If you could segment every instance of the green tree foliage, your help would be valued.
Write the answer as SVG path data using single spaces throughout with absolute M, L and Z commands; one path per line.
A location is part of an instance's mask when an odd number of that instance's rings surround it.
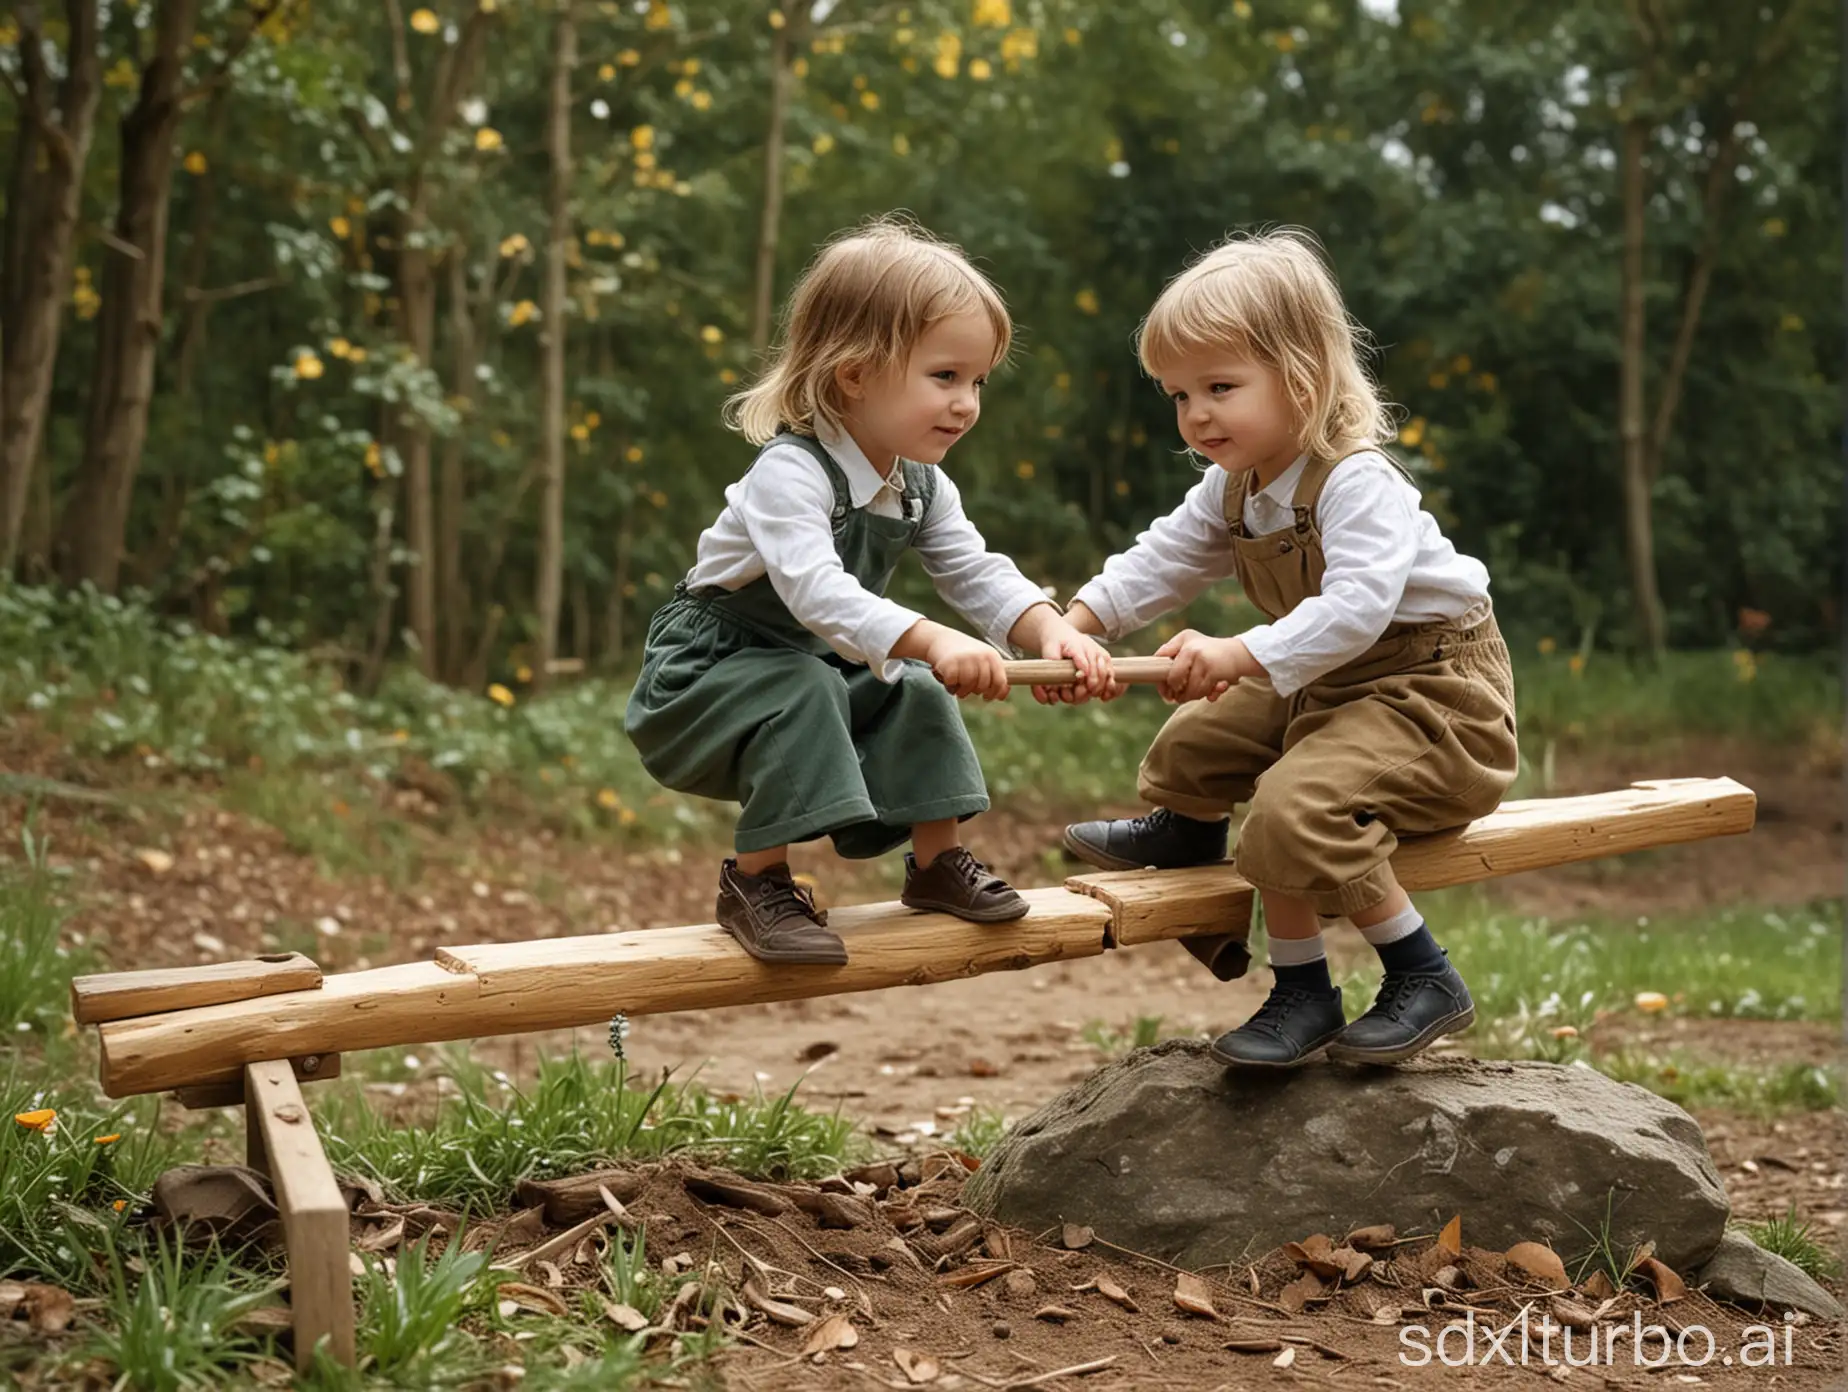
M 1130 335 L 1164 280 L 1229 229 L 1296 222 L 1320 235 L 1379 351 L 1375 368 L 1404 415 L 1400 450 L 1459 544 L 1490 561 L 1505 621 L 1534 637 L 1634 643 L 1619 411 L 1623 124 L 1646 94 L 1642 382 L 1651 408 L 1680 383 L 1649 494 L 1657 575 L 1672 642 L 1814 646 L 1837 627 L 1840 144 L 1833 22 L 1805 0 L 1534 4 L 1462 0 L 833 0 L 788 13 L 760 0 L 575 0 L 564 324 L 541 314 L 552 189 L 547 133 L 560 0 L 115 0 L 96 8 L 100 86 L 42 446 L 24 499 L 19 573 L 48 576 L 78 496 L 111 275 L 125 117 L 141 95 L 162 14 L 193 9 L 171 168 L 153 394 L 121 545 L 120 580 L 216 632 L 260 632 L 339 653 L 363 682 L 406 654 L 449 680 L 476 685 L 533 661 L 544 433 L 543 338 L 565 335 L 565 514 L 558 654 L 599 666 L 623 662 L 751 452 L 718 423 L 722 399 L 751 374 L 769 167 L 776 167 L 775 300 L 826 235 L 897 207 L 971 250 L 1003 287 L 1022 326 L 1015 356 L 991 387 L 981 428 L 950 461 L 987 536 L 1065 590 L 1178 497 L 1189 481 L 1167 405 L 1135 367 Z M 0 18 L 0 140 L 19 160 L 44 160 L 29 97 L 68 70 L 69 19 L 32 7 L 32 24 Z M 1780 21 L 1789 39 L 1768 81 L 1751 67 Z M 1694 281 L 1702 308 L 1683 349 L 1676 345 Z

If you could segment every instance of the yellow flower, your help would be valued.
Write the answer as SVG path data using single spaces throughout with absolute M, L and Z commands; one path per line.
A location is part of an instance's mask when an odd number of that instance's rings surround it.
M 475 131 L 475 145 L 478 151 L 491 151 L 501 148 L 503 142 L 501 134 L 495 128 L 484 126 Z
M 799 56 L 791 62 L 790 69 L 793 75 L 799 79 L 806 77 L 809 71 L 809 65 L 806 57 Z
M 328 341 L 328 352 L 337 358 L 347 358 L 353 349 L 351 343 L 343 337 L 336 337 Z
M 1428 379 L 1429 386 L 1434 389 L 1442 389 L 1447 386 L 1450 374 L 1440 371 L 1431 374 Z
M 691 103 L 696 110 L 703 111 L 710 109 L 712 102 L 711 92 L 702 89 L 694 91 L 691 97 Z
M 1082 32 L 1074 27 L 1067 27 L 1063 32 L 1063 39 L 1066 44 L 1076 46 L 1082 42 Z
M 706 344 L 717 344 L 723 341 L 724 334 L 717 326 L 709 324 L 702 327 L 700 331 L 700 337 Z
M 1459 354 L 1452 360 L 1451 371 L 1458 376 L 1466 376 L 1471 368 L 1471 359 L 1465 354 Z
M 615 78 L 617 70 L 615 64 L 606 62 L 598 68 L 598 77 L 600 81 L 607 82 L 611 81 Z
M 1665 1009 L 1668 1003 L 1668 999 L 1663 993 L 1652 991 L 1646 991 L 1635 994 L 1634 1003 L 1637 1008 L 1647 1013 L 1655 1013 Z
M 512 692 L 503 685 L 496 683 L 488 686 L 486 693 L 489 699 L 504 707 L 512 707 L 515 703 L 515 698 Z
M 599 790 L 596 796 L 597 803 L 606 809 L 615 810 L 620 804 L 620 798 L 614 790 L 607 787 Z
M 408 742 L 409 736 L 408 730 L 400 728 L 393 731 L 391 736 L 392 742 L 401 744 Z
M 630 463 L 640 463 L 644 457 L 644 449 L 638 445 L 631 445 L 625 452 L 625 460 Z
M 183 161 L 183 166 L 186 172 L 195 176 L 202 175 L 207 171 L 208 163 L 206 156 L 200 150 L 187 153 Z
M 947 79 L 956 77 L 960 67 L 962 44 L 960 36 L 951 31 L 945 31 L 938 36 L 936 43 L 936 55 L 933 61 L 933 67 L 939 76 Z
M 530 666 L 523 664 L 516 668 L 515 676 L 517 681 L 523 684 L 531 683 L 533 672 Z
M 124 1211 L 127 1206 L 127 1201 L 123 1199 L 118 1199 L 113 1201 L 112 1206 L 113 1210 L 119 1213 Z
M 1035 466 L 1032 461 L 1022 460 L 1016 464 L 1016 475 L 1023 480 L 1031 480 L 1035 474 Z
M 1556 650 L 1557 645 L 1554 637 L 1548 636 L 1540 639 L 1537 645 L 1538 652 L 1544 656 L 1551 656 Z
M 499 245 L 499 253 L 502 258 L 511 258 L 524 252 L 530 248 L 530 242 L 524 234 L 514 233 L 503 239 Z
M 436 34 L 441 29 L 441 21 L 434 11 L 428 8 L 419 8 L 410 15 L 410 25 L 418 33 L 428 35 Z
M 329 220 L 329 227 L 336 237 L 345 240 L 350 234 L 351 226 L 347 217 L 340 215 L 336 215 Z
M 667 6 L 658 0 L 654 0 L 650 7 L 644 22 L 645 28 L 651 30 L 660 30 L 670 27 L 672 23 L 672 15 Z
M 618 65 L 624 67 L 633 67 L 640 64 L 640 54 L 636 49 L 630 48 L 620 51 L 617 57 Z
M 771 28 L 779 30 L 785 27 L 787 20 L 781 9 L 774 9 L 769 12 L 768 21 Z
M 1571 1039 L 1579 1037 L 1579 1031 L 1575 1026 L 1563 1025 L 1553 1028 L 1550 1032 L 1555 1039 Z
M 368 442 L 364 455 L 364 462 L 369 471 L 376 476 L 383 476 L 382 452 L 379 444 L 376 440 Z
M 54 1109 L 41 1109 L 16 1114 L 15 1121 L 21 1126 L 45 1134 L 51 1130 L 56 1120 L 57 1114 Z
M 296 377 L 307 380 L 315 380 L 323 375 L 324 365 L 317 355 L 305 351 L 297 355 L 294 361 L 293 368 Z
M 1100 307 L 1098 297 L 1093 289 L 1086 287 L 1078 292 L 1074 300 L 1075 305 L 1084 313 L 1088 315 L 1095 315 L 1099 313 Z
M 1785 219 L 1774 217 L 1764 221 L 1760 228 L 1767 237 L 1780 238 L 1786 234 L 1787 228 Z
M 591 431 L 586 425 L 579 423 L 570 427 L 569 433 L 572 439 L 582 442 L 588 440 Z
M 675 95 L 685 99 L 694 92 L 694 84 L 691 79 L 682 77 L 676 82 L 674 89 Z
M 618 814 L 619 823 L 624 826 L 633 825 L 639 818 L 632 808 L 623 807 Z
M 121 1139 L 121 1133 L 110 1133 L 112 1134 L 94 1137 L 94 1144 L 99 1145 L 106 1145 L 115 1143 Z
M 892 147 L 894 154 L 900 157 L 906 157 L 910 152 L 910 144 L 907 137 L 902 132 L 894 135 L 892 142 Z
M 652 149 L 655 139 L 655 131 L 651 124 L 642 124 L 631 130 L 629 138 L 632 148 L 638 151 L 646 151 Z
M 532 320 L 537 315 L 537 305 L 528 298 L 515 303 L 509 314 L 509 324 L 516 327 L 523 325 Z
M 595 430 L 601 423 L 601 418 L 599 413 L 595 411 L 588 411 L 584 417 L 584 424 L 590 429 Z
M 1582 675 L 1585 665 L 1585 659 L 1583 653 L 1573 653 L 1569 659 L 1568 668 L 1575 677 Z
M 1130 486 L 1127 480 L 1118 480 L 1115 485 L 1115 493 L 1119 496 L 1128 496 L 1130 492 Z
M 1291 52 L 1295 46 L 1295 37 L 1287 31 L 1280 31 L 1273 37 L 1273 42 L 1278 51 L 1285 53 Z
M 657 490 L 650 494 L 650 502 L 658 509 L 665 508 L 668 501 L 667 495 L 661 491 Z
M 1498 380 L 1495 374 L 1487 371 L 1478 374 L 1475 380 L 1480 389 L 1492 394 L 1496 392 L 1498 384 Z
M 1008 0 L 974 0 L 973 11 L 973 23 L 979 27 L 1007 28 L 1012 22 L 1011 6 Z
M 812 142 L 812 150 L 818 155 L 827 155 L 835 146 L 835 137 L 825 132 L 816 136 Z
M 1399 441 L 1409 447 L 1416 447 L 1423 440 L 1424 426 L 1423 418 L 1414 418 L 1401 428 L 1399 435 Z
M 1059 372 L 1054 379 L 1055 388 L 1062 393 L 1069 392 L 1071 385 L 1071 376 L 1069 372 Z
M 860 95 L 860 104 L 867 110 L 877 110 L 880 105 L 880 96 L 874 91 L 863 91 Z
M 723 384 L 730 385 L 735 384 L 738 379 L 736 371 L 726 367 L 719 372 L 719 379 Z
M 1236 17 L 1240 19 L 1250 19 L 1253 10 L 1247 0 L 1234 0 L 1233 11 Z
M 992 67 L 987 60 L 978 58 L 970 62 L 968 70 L 971 78 L 979 81 L 988 80 L 992 75 Z
M 1787 332 L 1799 332 L 1803 330 L 1806 323 L 1800 315 L 1793 313 L 1784 313 L 1780 321 L 1780 330 Z

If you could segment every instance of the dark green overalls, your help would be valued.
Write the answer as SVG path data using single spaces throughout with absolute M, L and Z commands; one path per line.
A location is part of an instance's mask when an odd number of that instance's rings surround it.
M 749 852 L 830 836 L 844 858 L 873 858 L 904 844 L 916 823 L 973 816 L 989 807 L 980 766 L 953 698 L 923 662 L 907 661 L 901 680 L 887 684 L 864 664 L 847 660 L 795 619 L 764 575 L 735 591 L 681 584 L 650 623 L 642 670 L 625 711 L 625 728 L 651 777 L 676 791 L 743 804 L 733 838 L 738 852 Z M 845 570 L 870 592 L 881 596 L 927 515 L 936 484 L 932 467 L 904 460 L 903 519 L 852 507 L 846 475 L 815 438 L 784 433 L 770 444 L 795 444 L 813 454 L 833 484 L 833 541 Z

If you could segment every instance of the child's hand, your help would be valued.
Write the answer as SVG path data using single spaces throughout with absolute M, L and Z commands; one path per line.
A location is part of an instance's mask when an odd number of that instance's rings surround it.
M 1032 688 L 1034 699 L 1042 704 L 1082 704 L 1093 697 L 1107 701 L 1121 694 L 1123 688 L 1114 681 L 1111 654 L 1094 639 L 1061 620 L 1042 634 L 1041 657 L 1049 659 L 1068 659 L 1076 664 L 1079 681 L 1074 685 L 1036 686 Z
M 925 658 L 939 681 L 957 698 L 978 694 L 988 700 L 1006 699 L 1010 690 L 1002 656 L 994 647 L 968 636 L 946 628 L 932 640 Z
M 1265 674 L 1241 638 L 1220 639 L 1210 637 L 1189 629 L 1177 634 L 1158 649 L 1155 655 L 1173 658 L 1173 667 L 1160 690 L 1165 700 L 1178 703 L 1203 698 L 1215 700 L 1240 679 Z

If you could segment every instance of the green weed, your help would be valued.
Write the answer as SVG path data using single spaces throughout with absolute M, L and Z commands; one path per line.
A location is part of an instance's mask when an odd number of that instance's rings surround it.
M 1800 1218 L 1794 1203 L 1784 1214 L 1761 1222 L 1740 1225 L 1758 1246 L 1793 1263 L 1813 1279 L 1820 1281 L 1836 1280 L 1842 1273 L 1841 1260 L 1816 1237 L 1814 1226 Z
M 29 821 L 22 833 L 23 864 L 0 863 L 0 1031 L 11 1037 L 29 1033 L 43 1039 L 56 1037 L 57 1027 L 67 1018 L 70 979 L 94 968 L 94 955 L 84 943 L 65 944 L 63 930 L 67 913 L 48 863 L 46 843 L 35 834 Z
M 1100 1020 L 1086 1022 L 1080 1036 L 1106 1057 L 1120 1057 L 1135 1049 L 1150 1047 L 1161 1041 L 1163 1017 L 1137 1017 L 1128 1029 L 1117 1029 Z
M 432 1233 L 402 1249 L 394 1261 L 366 1258 L 358 1287 L 362 1303 L 357 1340 L 375 1375 L 399 1386 L 461 1385 L 484 1370 L 486 1356 L 462 1328 L 463 1319 L 491 1311 L 501 1276 L 490 1268 L 488 1252 L 465 1250 L 459 1233 L 431 1260 Z
M 1687 1110 L 1723 1109 L 1767 1118 L 1790 1112 L 1826 1110 L 1840 1105 L 1840 1082 L 1830 1070 L 1804 1063 L 1757 1066 L 1735 1065 L 1690 1059 L 1683 1055 L 1660 1056 L 1636 1051 L 1619 1051 L 1592 1057 L 1592 1065 L 1617 1080 L 1640 1085 Z
M 997 1148 L 1011 1127 L 1011 1122 L 1001 1110 L 977 1106 L 946 1139 L 951 1148 L 985 1159 Z

